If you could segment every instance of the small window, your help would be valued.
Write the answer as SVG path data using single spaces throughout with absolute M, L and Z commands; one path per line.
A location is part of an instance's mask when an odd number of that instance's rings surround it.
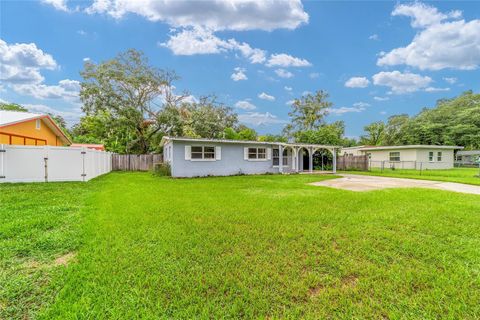
M 251 160 L 260 159 L 266 159 L 266 148 L 248 148 L 248 159 L 253 159 Z
M 433 162 L 434 160 L 434 152 L 429 152 L 429 162 Z
M 41 121 L 42 120 L 38 119 L 36 121 L 36 129 L 39 130 L 40 130 L 41 126 Z
M 399 162 L 400 160 L 400 152 L 390 152 L 389 155 L 390 161 L 395 162 Z
M 437 161 L 440 162 L 442 161 L 442 152 L 437 152 Z
M 273 166 L 279 166 L 279 149 L 273 149 L 272 157 L 273 161 Z
M 204 159 L 211 160 L 215 159 L 215 147 L 211 146 L 192 146 L 191 149 L 191 159 L 199 159 L 197 160 Z

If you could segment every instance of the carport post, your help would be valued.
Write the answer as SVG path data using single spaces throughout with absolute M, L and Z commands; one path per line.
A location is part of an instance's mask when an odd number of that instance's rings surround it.
M 337 149 L 333 148 L 333 170 L 332 170 L 335 175 L 336 172 L 336 150 Z
M 281 145 L 279 145 L 279 173 L 283 174 L 283 146 Z
M 313 171 L 313 149 L 311 146 L 308 151 L 309 151 L 309 170 L 311 174 Z

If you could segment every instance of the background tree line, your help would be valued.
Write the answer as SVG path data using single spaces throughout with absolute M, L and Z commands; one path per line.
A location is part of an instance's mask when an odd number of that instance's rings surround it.
M 467 91 L 457 97 L 449 99 L 442 99 L 437 102 L 435 107 L 430 109 L 425 108 L 418 114 L 414 116 L 410 116 L 406 114 L 395 115 L 388 118 L 386 122 L 378 121 L 370 124 L 364 127 L 365 135 L 360 138 L 360 144 L 365 145 L 403 145 L 416 144 L 439 145 L 454 145 L 463 146 L 467 149 L 480 149 L 480 94 L 476 94 L 471 91 Z
M 418 115 L 411 117 L 404 114 L 390 117 L 386 122 L 375 122 L 364 127 L 365 133 L 359 140 L 345 138 L 345 125 L 343 121 L 327 123 L 326 118 L 332 105 L 328 93 L 322 90 L 304 95 L 293 101 L 289 114 L 290 120 L 280 135 L 258 135 L 255 130 L 239 123 L 237 115 L 232 108 L 222 103 L 212 94 L 195 99 L 186 91 L 176 94 L 175 84 L 180 78 L 174 71 L 159 69 L 149 64 L 147 57 L 141 52 L 131 49 L 111 59 L 98 64 L 88 61 L 81 72 L 82 79 L 80 93 L 83 115 L 79 123 L 68 129 L 65 121 L 61 116 L 51 115 L 76 143 L 103 143 L 108 151 L 120 153 L 139 153 L 160 152 L 160 140 L 164 135 L 200 138 L 217 138 L 234 140 L 285 141 L 293 140 L 301 143 L 324 144 L 341 146 L 366 145 L 437 144 L 461 145 L 470 148 L 480 148 L 480 95 L 467 92 L 456 98 L 439 100 L 435 108 L 422 110 Z M 18 104 L 0 104 L 0 109 L 22 111 L 28 111 Z

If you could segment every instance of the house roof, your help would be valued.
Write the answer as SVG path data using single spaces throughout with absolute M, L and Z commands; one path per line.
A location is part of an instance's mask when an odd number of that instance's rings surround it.
M 62 130 L 49 115 L 32 113 L 26 112 L 10 111 L 0 110 L 0 128 L 2 128 L 29 121 L 40 119 L 58 136 L 62 139 L 63 142 L 70 144 L 71 142 L 69 138 L 65 134 Z
M 183 141 L 196 142 L 217 143 L 240 144 L 270 145 L 280 145 L 289 147 L 298 146 L 303 147 L 326 148 L 332 148 L 336 149 L 340 148 L 339 146 L 325 145 L 313 144 L 295 143 L 273 142 L 255 141 L 239 140 L 217 139 L 198 138 L 178 137 L 172 137 L 164 136 L 161 141 L 160 146 L 162 146 L 169 141 Z
M 466 151 L 459 151 L 458 150 L 457 155 L 463 156 L 461 155 L 480 155 L 480 150 L 470 150 Z
M 401 146 L 374 146 L 364 147 L 360 148 L 360 150 L 365 151 L 386 150 L 407 149 L 451 149 L 453 150 L 458 149 L 462 149 L 465 147 L 459 146 L 435 145 L 403 145 Z

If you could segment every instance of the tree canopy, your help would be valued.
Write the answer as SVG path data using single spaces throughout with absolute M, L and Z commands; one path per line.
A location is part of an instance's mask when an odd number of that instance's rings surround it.
M 404 114 L 391 116 L 386 123 L 380 122 L 373 123 L 365 127 L 366 135 L 362 137 L 361 144 L 384 145 L 431 144 L 432 145 L 456 145 L 463 146 L 467 149 L 480 149 L 480 94 L 476 94 L 471 91 L 467 91 L 459 96 L 451 99 L 442 99 L 438 101 L 435 107 L 430 109 L 426 108 L 412 118 Z
M 150 65 L 145 55 L 141 52 L 131 49 L 110 60 L 97 64 L 87 62 L 81 74 L 84 80 L 81 84 L 80 97 L 83 103 L 83 110 L 86 114 L 73 129 L 76 142 L 103 143 L 109 150 L 121 153 L 146 153 L 158 150 L 160 138 L 164 135 L 211 138 L 218 138 L 223 137 L 226 128 L 235 128 L 238 124 L 237 116 L 233 109 L 217 101 L 216 97 L 212 95 L 194 99 L 186 91 L 176 95 L 174 83 L 180 79 L 175 72 L 162 70 Z
M 18 104 L 14 103 L 2 103 L 4 102 L 0 103 L 0 110 L 11 111 L 28 112 L 28 109 Z

